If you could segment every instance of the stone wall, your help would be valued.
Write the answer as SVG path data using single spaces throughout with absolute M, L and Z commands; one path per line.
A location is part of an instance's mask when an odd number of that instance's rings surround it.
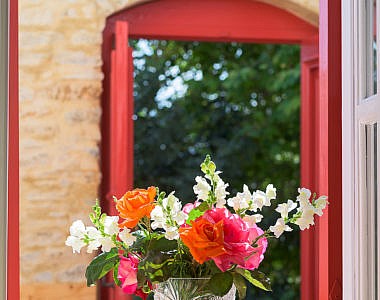
M 102 32 L 108 15 L 138 1 L 116 0 L 19 0 L 20 60 L 20 234 L 21 260 L 21 287 L 22 299 L 95 299 L 95 288 L 85 288 L 84 271 L 87 263 L 92 258 L 89 254 L 74 255 L 64 244 L 70 223 L 76 219 L 86 220 L 90 207 L 97 195 L 101 177 L 99 165 L 99 151 L 100 133 L 99 122 L 101 113 L 100 106 L 101 82 L 103 76 L 101 70 L 101 52 Z M 305 16 L 312 6 L 305 6 Z M 302 3 L 306 0 L 288 1 Z

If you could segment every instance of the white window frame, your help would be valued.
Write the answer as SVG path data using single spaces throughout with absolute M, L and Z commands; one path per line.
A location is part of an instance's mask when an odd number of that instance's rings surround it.
M 379 180 L 380 164 L 379 160 L 380 102 L 379 83 L 380 49 L 377 47 L 377 94 L 365 99 L 365 83 L 362 77 L 367 77 L 366 70 L 363 66 L 365 54 L 364 47 L 366 38 L 361 30 L 365 26 L 358 14 L 363 14 L 359 6 L 364 0 L 344 0 L 342 4 L 342 131 L 343 137 L 342 149 L 343 198 L 342 208 L 343 220 L 343 300 L 370 300 L 374 299 L 373 291 L 366 289 L 367 284 L 373 282 L 376 276 L 372 276 L 370 266 L 372 262 L 368 258 L 366 248 L 369 242 L 370 249 L 376 249 L 371 246 L 373 233 L 372 220 L 368 222 L 366 211 L 372 208 L 373 203 L 362 199 L 374 198 L 373 192 L 371 195 L 365 194 L 367 170 L 376 167 L 378 179 L 377 186 L 377 218 L 379 223 L 380 213 Z M 377 121 L 377 166 L 372 165 L 367 169 L 363 168 L 366 159 L 363 155 L 366 146 L 363 134 L 363 124 L 372 124 Z M 380 0 L 377 0 L 376 10 L 377 20 L 377 44 L 379 47 L 380 26 Z M 377 223 L 377 250 L 380 246 L 380 227 Z M 379 274 L 377 280 L 377 286 L 380 287 Z M 379 257 L 377 269 L 380 270 Z M 368 157 L 374 155 L 373 150 Z
M 7 166 L 7 124 L 8 115 L 7 111 L 8 105 L 8 54 L 8 0 L 0 0 L 0 300 L 5 300 L 7 296 L 7 285 L 6 281 L 7 273 L 7 195 L 7 177 L 8 173 Z

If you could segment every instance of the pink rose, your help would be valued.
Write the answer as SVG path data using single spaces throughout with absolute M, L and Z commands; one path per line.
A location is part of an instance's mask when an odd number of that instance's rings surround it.
M 187 204 L 183 206 L 182 210 L 184 213 L 188 215 L 192 209 L 196 208 L 197 207 L 202 203 L 200 202 L 196 201 L 193 203 L 187 203 Z
M 253 270 L 257 268 L 260 264 L 264 258 L 264 254 L 267 248 L 268 242 L 266 238 L 260 238 L 256 243 L 258 246 L 254 248 L 256 253 L 252 255 L 249 259 L 245 261 L 245 265 L 244 268 L 249 270 Z M 255 241 L 257 237 L 263 234 L 264 233 L 262 229 L 260 228 L 255 224 L 252 224 L 254 225 L 250 227 L 251 237 L 252 241 Z
M 124 292 L 128 294 L 133 294 L 136 292 L 137 286 L 137 276 L 138 266 L 139 260 L 134 256 L 129 254 L 129 256 L 127 257 L 122 256 L 120 262 L 120 264 L 118 270 L 118 279 L 122 282 L 121 287 L 123 291 Z
M 196 201 L 193 203 L 188 203 L 183 206 L 182 211 L 183 212 L 187 215 L 191 212 L 190 211 L 197 207 L 202 203 L 200 202 Z M 179 227 L 190 227 L 186 222 Z
M 258 241 L 258 247 L 254 248 L 252 245 L 256 238 L 264 232 L 255 224 L 251 227 L 236 214 L 232 214 L 225 208 L 217 208 L 206 211 L 202 217 L 212 223 L 216 223 L 222 220 L 223 221 L 224 241 L 224 248 L 226 253 L 212 258 L 220 270 L 225 271 L 229 269 L 234 263 L 245 269 L 253 270 L 257 268 L 263 259 L 267 246 L 267 242 L 266 238 L 263 238 Z

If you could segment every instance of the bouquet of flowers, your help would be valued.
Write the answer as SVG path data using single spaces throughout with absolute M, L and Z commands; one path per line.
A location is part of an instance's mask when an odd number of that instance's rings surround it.
M 167 194 L 156 187 L 128 191 L 119 199 L 114 199 L 119 216 L 109 216 L 102 212 L 98 202 L 93 208 L 93 212 L 89 216 L 93 226 L 85 226 L 81 220 L 75 221 L 70 228 L 70 234 L 65 244 L 72 247 L 74 253 L 79 253 L 86 245 L 88 254 L 99 249 L 100 254 L 92 260 L 86 271 L 87 285 L 91 286 L 108 273 L 113 272 L 115 284 L 121 287 L 125 293 L 138 295 L 144 299 L 153 291 L 157 284 L 165 282 L 171 278 L 205 278 L 205 283 L 202 288 L 217 296 L 222 296 L 228 293 L 232 286 L 236 287 L 240 299 L 245 299 L 246 281 L 263 290 L 271 291 L 269 279 L 257 269 L 264 258 L 269 238 L 278 238 L 286 231 L 292 231 L 291 223 L 303 230 L 314 224 L 314 214 L 321 216 L 328 203 L 326 196 L 317 197 L 305 188 L 300 188 L 296 201 L 289 200 L 276 206 L 275 210 L 279 217 L 274 225 L 265 230 L 258 226 L 263 217 L 260 213 L 264 207 L 271 207 L 271 201 L 276 198 L 276 188 L 269 184 L 264 191 L 251 192 L 247 186 L 233 197 L 229 197 L 228 184 L 223 181 L 215 164 L 208 154 L 201 166 L 202 175 L 195 178 L 196 184 L 193 188 L 197 201 L 182 206 L 174 192 Z

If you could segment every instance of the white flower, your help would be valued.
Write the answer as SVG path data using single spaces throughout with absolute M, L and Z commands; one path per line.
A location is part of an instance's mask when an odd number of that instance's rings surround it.
M 229 185 L 228 183 L 224 183 L 224 182 L 218 175 L 218 179 L 215 190 L 215 195 L 217 200 L 216 205 L 217 208 L 221 208 L 225 206 L 226 202 L 225 197 L 230 194 L 226 190 L 226 189 Z
M 78 221 L 74 221 L 70 227 L 70 236 L 68 236 L 65 242 L 66 245 L 72 247 L 73 249 L 73 253 L 78 252 L 76 253 L 80 253 L 81 248 L 85 246 L 86 244 L 84 241 L 85 236 L 86 232 L 85 226 L 81 220 L 76 220 Z
M 104 221 L 104 232 L 112 236 L 113 235 L 118 234 L 119 231 L 118 222 L 119 217 L 117 216 L 106 216 L 105 220 Z
M 292 229 L 287 225 L 285 223 L 284 219 L 280 218 L 279 218 L 274 226 L 270 226 L 270 231 L 273 232 L 277 239 L 278 238 L 282 235 L 282 233 L 285 231 L 292 231 Z
M 186 221 L 188 217 L 188 215 L 181 211 L 177 212 L 173 217 L 173 219 L 179 226 L 184 224 Z
M 318 216 L 322 216 L 323 214 L 323 209 L 325 209 L 328 203 L 327 200 L 327 196 L 321 196 L 316 200 L 315 200 L 314 204 L 315 212 Z
M 267 206 L 268 203 L 266 195 L 264 192 L 257 190 L 257 191 L 253 193 L 252 198 L 253 196 L 253 209 L 256 213 L 257 209 L 261 210 L 264 205 Z M 269 202 L 269 207 L 270 205 L 270 200 Z
M 243 221 L 245 221 L 248 225 L 249 227 L 253 227 L 254 224 L 260 223 L 263 217 L 261 214 L 256 214 L 252 215 L 247 215 L 243 217 Z
M 163 208 L 168 211 L 175 214 L 181 210 L 181 204 L 178 198 L 174 196 L 174 192 L 172 192 L 167 197 L 163 199 L 162 204 Z
M 246 210 L 250 208 L 252 201 L 252 195 L 249 190 L 248 186 L 244 184 L 242 193 L 236 193 L 238 194 L 234 197 L 229 199 L 228 200 L 227 202 L 229 206 L 234 208 L 235 212 L 239 210 Z
M 119 233 L 119 237 L 123 243 L 124 242 L 127 246 L 131 246 L 136 240 L 137 239 L 136 236 L 132 235 L 130 231 L 130 229 L 126 228 Z
M 65 245 L 70 246 L 73 248 L 73 253 L 78 252 L 76 253 L 80 253 L 81 248 L 85 246 L 86 245 L 82 239 L 74 236 L 69 235 L 71 236 L 68 236 L 66 241 L 65 244 Z
M 174 240 L 179 238 L 178 228 L 173 226 L 169 226 L 171 227 L 167 227 L 166 230 L 165 234 L 165 238 L 169 240 Z
M 197 184 L 193 186 L 194 193 L 197 195 L 197 200 L 207 200 L 209 191 L 211 190 L 211 186 L 208 183 L 203 177 L 199 176 L 198 175 L 195 179 L 197 183 Z
M 104 252 L 109 252 L 112 248 L 116 246 L 112 239 L 109 237 L 100 237 L 98 240 L 102 247 L 101 250 Z
M 70 235 L 79 238 L 83 238 L 86 232 L 85 226 L 83 222 L 80 220 L 76 220 L 78 221 L 74 221 L 70 227 Z
M 314 215 L 315 211 L 314 207 L 310 204 L 304 206 L 299 210 L 302 211 L 301 217 L 298 218 L 295 222 L 300 228 L 301 230 L 308 229 L 309 229 L 310 225 L 314 225 Z
M 157 205 L 156 205 L 152 211 L 151 214 L 151 220 L 153 220 L 152 224 L 151 225 L 152 229 L 163 228 L 164 224 L 165 224 L 166 220 L 164 216 L 163 208 L 161 206 Z
M 270 200 L 272 200 L 276 198 L 276 188 L 272 185 L 274 184 L 268 184 L 266 188 L 266 196 L 268 200 L 269 198 L 269 205 L 267 206 L 270 206 Z
M 162 228 L 166 231 L 169 231 L 166 235 L 172 239 L 176 238 L 176 234 L 174 234 L 173 228 L 175 228 L 178 232 L 177 227 L 185 223 L 185 222 L 188 217 L 188 215 L 181 211 L 182 206 L 178 198 L 174 196 L 174 192 L 171 192 L 168 197 L 163 199 L 161 205 L 156 205 L 154 209 L 152 210 L 151 215 L 151 219 L 154 221 L 150 224 L 153 229 Z
M 101 234 L 95 227 L 89 226 L 90 227 L 86 227 L 86 234 L 89 240 L 87 251 L 87 253 L 91 253 L 95 250 L 96 250 L 101 246 L 101 242 L 98 240 L 102 237 Z
M 287 203 L 283 203 L 279 204 L 277 208 L 275 210 L 280 213 L 282 218 L 284 218 L 284 219 L 288 217 L 288 213 L 293 210 L 297 207 L 297 203 L 293 202 L 292 200 L 288 200 Z
M 309 198 L 310 200 L 311 195 L 311 191 L 309 189 L 305 188 L 298 188 L 299 195 L 297 197 L 297 201 L 301 202 L 300 203 L 300 206 L 303 207 L 309 205 L 310 203 Z

